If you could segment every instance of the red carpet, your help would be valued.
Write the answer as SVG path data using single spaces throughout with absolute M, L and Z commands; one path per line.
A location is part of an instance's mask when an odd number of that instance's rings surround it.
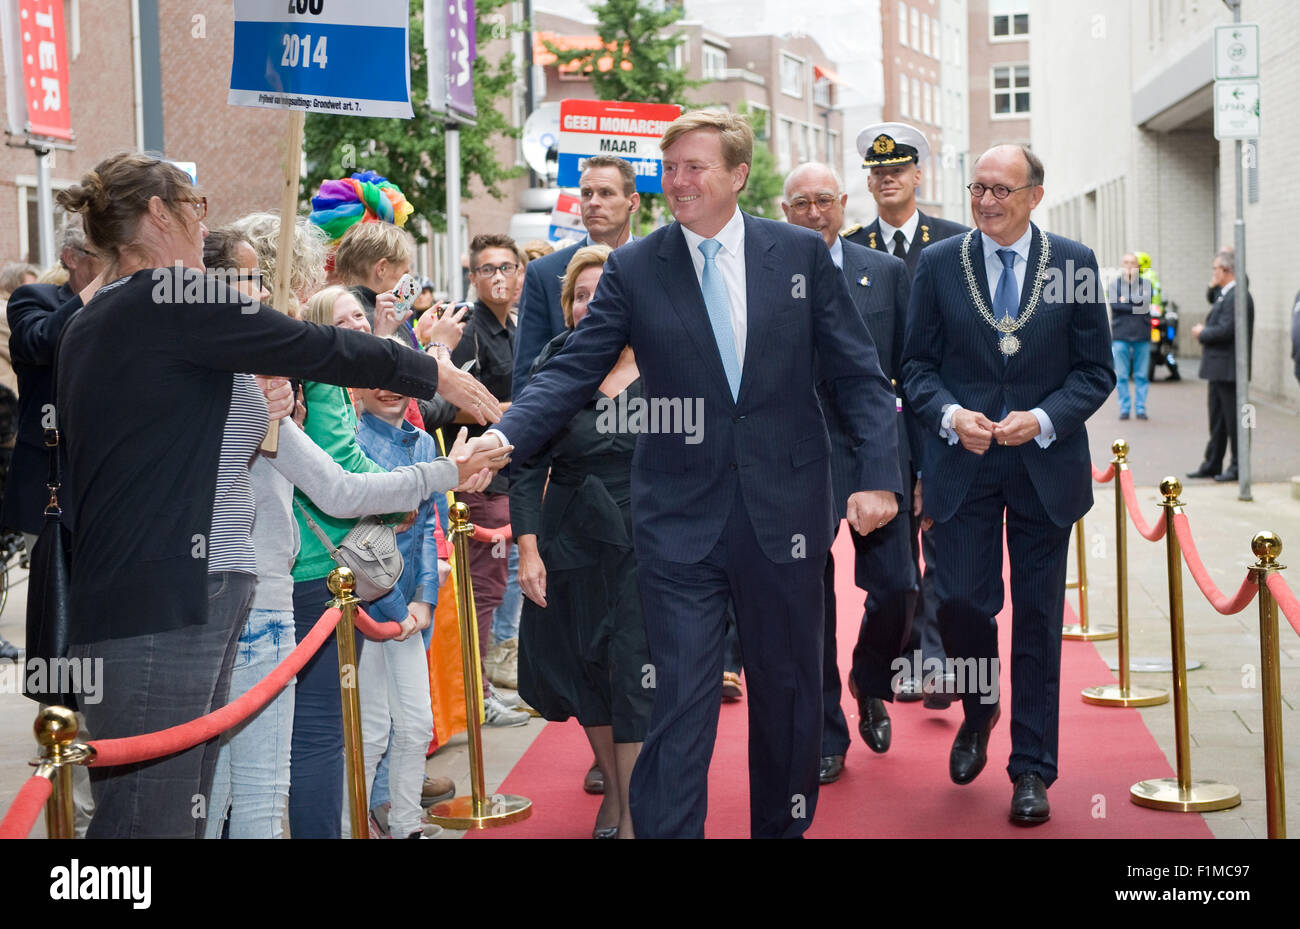
M 889 753 L 875 756 L 856 733 L 856 705 L 845 689 L 844 706 L 853 739 L 841 780 L 823 788 L 809 838 L 907 837 L 912 838 L 1212 838 L 1201 815 L 1153 811 L 1131 804 L 1127 794 L 1133 782 L 1175 774 L 1135 710 L 1084 705 L 1077 694 L 1085 687 L 1117 680 L 1089 642 L 1062 642 L 1059 780 L 1050 789 L 1052 821 L 1034 828 L 1015 827 L 1006 820 L 1012 789 L 1004 769 L 1010 750 L 1009 702 L 990 740 L 988 766 L 972 785 L 954 786 L 947 774 L 948 752 L 962 715 L 958 704 L 943 711 L 925 710 L 920 703 L 890 705 L 894 739 Z M 588 838 L 601 799 L 583 794 L 580 783 L 592 757 L 581 727 L 573 720 L 547 725 L 506 779 L 501 791 L 529 796 L 535 805 L 532 817 L 521 824 L 469 835 L 503 838 Z M 745 702 L 723 705 L 711 770 L 707 837 L 727 838 L 748 837 L 747 735 Z M 845 677 L 861 614 L 862 594 L 853 584 L 853 550 L 845 532 L 835 545 L 841 677 Z M 1010 595 L 999 618 L 1002 694 L 1010 695 Z M 1067 599 L 1066 624 L 1078 621 Z

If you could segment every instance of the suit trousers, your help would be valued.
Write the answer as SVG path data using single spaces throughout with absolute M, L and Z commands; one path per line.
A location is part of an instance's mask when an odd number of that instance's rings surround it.
M 998 698 L 998 636 L 995 618 L 1003 606 L 1003 515 L 1006 520 L 1006 546 L 1010 560 L 1012 608 L 1011 677 L 1011 725 L 1012 751 L 1007 770 L 1011 779 L 1035 770 L 1049 787 L 1057 777 L 1060 656 L 1067 557 L 1072 526 L 1061 527 L 1052 522 L 1033 488 L 1021 455 L 1041 453 L 1036 446 L 1025 449 L 993 446 L 981 457 L 973 483 L 953 518 L 932 527 L 937 559 L 935 567 L 941 633 L 963 697 L 966 725 L 981 728 L 993 716 Z
M 702 561 L 688 565 L 639 556 L 638 579 L 655 682 L 655 697 L 648 733 L 632 774 L 630 804 L 637 837 L 703 837 L 707 806 L 708 772 L 717 730 L 724 651 L 724 618 L 729 598 L 734 604 L 737 629 L 744 654 L 749 720 L 749 765 L 751 836 L 756 837 L 800 837 L 811 823 L 816 809 L 822 711 L 822 625 L 808 607 L 822 602 L 823 552 L 788 564 L 772 563 L 760 547 L 737 483 L 732 509 L 718 542 Z
M 855 549 L 855 581 L 866 593 L 863 616 L 854 646 L 851 674 L 860 696 L 893 700 L 892 663 L 900 654 L 910 632 L 910 625 L 917 601 L 916 571 L 909 542 L 910 523 L 907 513 L 901 513 L 885 526 L 864 537 L 850 529 Z M 850 741 L 848 728 L 841 705 L 841 688 L 837 660 L 836 627 L 836 606 L 833 559 L 828 552 L 824 581 L 824 634 L 823 697 L 824 714 L 822 755 L 840 755 L 846 752 Z
M 1235 381 L 1207 381 L 1207 399 L 1210 436 L 1205 452 L 1203 466 L 1216 474 L 1221 473 L 1225 451 L 1231 447 L 1231 468 L 1238 467 L 1238 437 L 1236 423 L 1237 406 Z

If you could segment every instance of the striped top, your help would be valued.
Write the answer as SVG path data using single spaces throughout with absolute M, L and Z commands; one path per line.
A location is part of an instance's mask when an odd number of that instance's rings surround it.
M 253 376 L 241 373 L 233 376 L 232 398 L 222 437 L 210 535 L 207 544 L 208 572 L 237 571 L 256 575 L 257 567 L 252 538 L 255 509 L 255 501 L 249 474 L 249 466 L 267 431 L 269 419 L 265 399 Z

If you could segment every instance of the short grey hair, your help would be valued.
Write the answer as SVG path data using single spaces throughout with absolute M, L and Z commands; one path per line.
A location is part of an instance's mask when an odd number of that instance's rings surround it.
M 1222 249 L 1215 256 L 1215 262 L 1219 264 L 1222 269 L 1229 273 L 1235 273 L 1235 254 L 1233 250 L 1227 249 Z
M 783 198 L 788 199 L 791 189 L 791 184 L 796 175 L 805 170 L 815 168 L 829 172 L 836 186 L 837 194 L 843 194 L 843 183 L 839 172 L 833 167 L 822 162 L 813 161 L 800 164 L 793 169 L 786 177 L 783 188 Z
M 87 246 L 87 241 L 84 229 L 83 217 L 81 213 L 70 212 L 65 214 L 63 222 L 59 230 L 57 243 L 60 254 L 65 248 L 71 248 L 85 252 L 91 251 Z

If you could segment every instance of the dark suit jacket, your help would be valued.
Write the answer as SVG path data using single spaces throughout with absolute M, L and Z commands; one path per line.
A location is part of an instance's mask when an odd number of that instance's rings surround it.
M 855 306 L 875 346 L 882 371 L 893 383 L 901 380 L 903 342 L 910 284 L 906 268 L 901 260 L 843 240 L 843 273 Z M 827 421 L 832 447 L 831 462 L 833 497 L 837 518 L 844 519 L 848 495 L 856 489 L 857 471 L 848 432 L 840 420 L 838 411 L 830 401 L 823 384 L 818 389 L 824 400 L 823 411 Z M 904 489 L 910 486 L 911 443 L 904 421 L 913 417 L 895 415 L 898 426 L 900 479 Z M 901 393 L 901 385 L 895 384 L 895 390 Z
M 7 311 L 11 331 L 10 342 L 11 359 L 19 384 L 19 415 L 17 440 L 4 492 L 3 513 L 0 522 L 5 526 L 38 535 L 44 523 L 43 510 L 50 497 L 45 485 L 48 477 L 49 459 L 44 443 L 43 408 L 53 400 L 53 368 L 55 352 L 65 325 L 83 307 L 80 298 L 68 285 L 31 284 L 20 287 L 10 297 Z
M 925 247 L 952 236 L 965 233 L 969 228 L 953 221 L 940 218 L 932 218 L 918 210 L 918 223 L 915 235 L 905 259 L 909 276 L 914 276 L 920 255 Z M 865 247 L 892 254 L 892 242 L 883 241 L 878 218 L 845 238 L 850 241 Z
M 562 280 L 569 262 L 580 247 L 590 243 L 584 241 L 530 262 L 525 269 L 525 279 L 519 302 L 512 387 L 512 399 L 517 399 L 528 380 L 533 362 L 550 340 L 565 329 L 560 296 Z
M 702 414 L 700 441 L 691 445 L 683 434 L 641 432 L 632 464 L 632 508 L 638 557 L 692 564 L 705 558 L 720 538 L 739 488 L 758 541 L 767 557 L 779 564 L 824 557 L 832 538 L 833 513 L 829 462 L 830 442 L 815 388 L 819 374 L 849 433 L 859 468 L 856 489 L 901 492 L 897 461 L 895 400 L 869 336 L 824 242 L 811 230 L 744 215 L 748 337 L 738 398 L 733 400 L 683 233 L 676 222 L 612 253 L 588 313 L 562 351 L 540 369 L 498 426 L 525 461 L 590 399 L 626 344 L 634 349 L 647 403 L 688 405 Z
M 1022 347 L 1006 361 L 998 348 L 999 335 L 973 307 L 959 257 L 967 237 L 952 237 L 924 250 L 912 286 L 904 360 L 905 390 L 915 409 L 923 432 L 926 510 L 937 521 L 947 521 L 961 504 L 979 467 L 980 456 L 939 436 L 944 406 L 956 403 L 998 422 L 1003 410 L 1026 411 L 1039 407 L 1048 414 L 1057 437 L 1045 450 L 1033 440 L 1015 449 L 1022 457 L 1034 489 L 1053 522 L 1062 527 L 1072 525 L 1090 508 L 1093 500 L 1089 450 L 1084 421 L 1102 405 L 1115 384 L 1106 308 L 1100 288 L 1094 285 L 1087 301 L 1077 301 L 1072 283 L 1078 271 L 1088 271 L 1097 282 L 1097 264 L 1091 248 L 1049 233 L 1050 253 L 1049 273 L 1059 274 L 1055 288 L 1045 285 L 1042 298 L 1032 318 L 1017 333 Z M 979 232 L 970 236 L 971 266 L 985 304 L 992 305 Z M 1020 304 L 1023 315 L 1032 291 L 1043 234 L 1035 226 Z
M 1213 381 L 1236 381 L 1235 310 L 1238 284 L 1225 294 L 1220 294 L 1216 299 L 1198 338 L 1203 350 L 1199 373 L 1201 379 Z M 1253 298 L 1247 290 L 1248 360 L 1252 349 L 1254 313 Z

